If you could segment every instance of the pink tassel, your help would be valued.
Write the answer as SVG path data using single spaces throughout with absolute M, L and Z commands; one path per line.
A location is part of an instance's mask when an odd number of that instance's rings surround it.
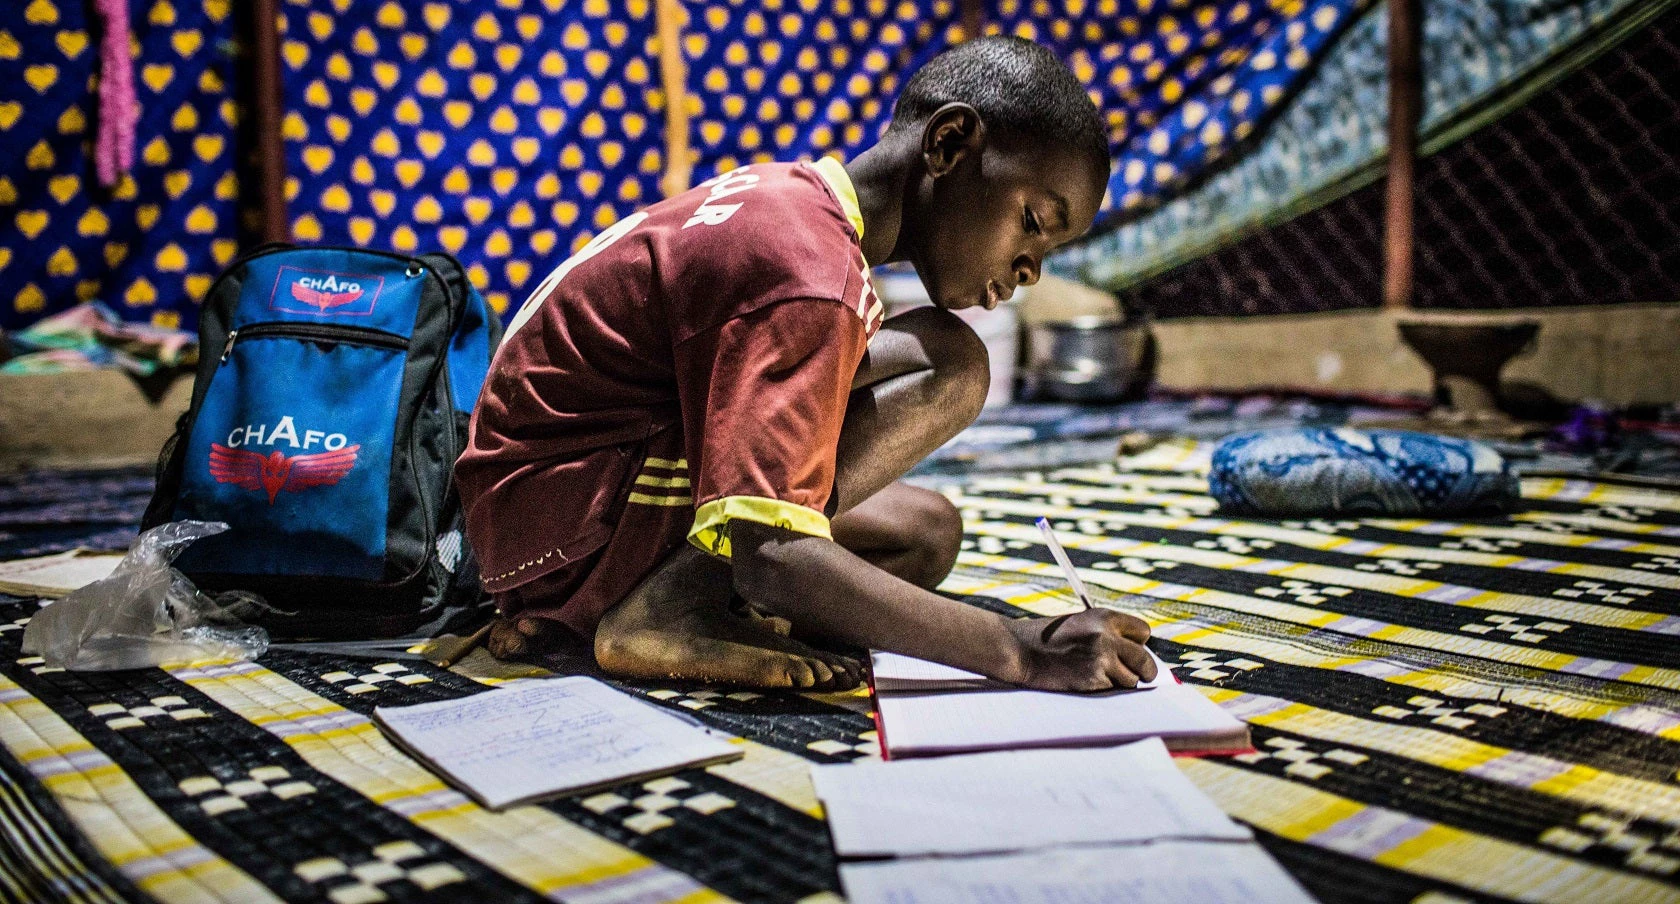
M 133 63 L 130 51 L 130 20 L 127 0 L 95 0 L 96 11 L 104 18 L 101 57 L 102 75 L 99 86 L 99 121 L 95 160 L 99 180 L 106 187 L 112 186 L 133 167 L 136 127 L 139 112 L 134 84 Z

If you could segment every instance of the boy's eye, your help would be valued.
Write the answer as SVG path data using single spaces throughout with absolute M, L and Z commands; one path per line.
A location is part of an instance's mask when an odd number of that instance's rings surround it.
M 1029 208 L 1024 210 L 1023 219 L 1025 230 L 1030 234 L 1037 234 L 1042 231 L 1039 220 L 1034 212 Z

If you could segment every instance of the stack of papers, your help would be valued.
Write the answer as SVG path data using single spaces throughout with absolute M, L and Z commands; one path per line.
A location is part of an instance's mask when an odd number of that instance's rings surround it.
M 1101 749 L 1010 751 L 901 762 L 865 762 L 815 768 L 813 783 L 825 806 L 836 851 L 842 857 L 922 856 L 1008 851 L 1070 844 L 1135 842 L 1162 838 L 1249 839 L 1252 833 L 1229 818 L 1176 768 L 1161 741 L 1153 739 L 1122 747 Z
M 0 562 L 0 592 L 20 596 L 55 598 L 64 596 L 77 589 L 108 577 L 125 555 L 119 552 L 94 552 L 86 550 L 73 550 L 67 552 L 43 557 Z
M 525 681 L 459 699 L 401 707 L 377 707 L 373 717 L 395 741 L 486 807 L 498 808 L 562 794 L 587 791 L 651 777 L 689 767 L 704 766 L 741 758 L 743 748 L 687 719 L 630 696 L 592 678 L 577 676 Z
M 1231 820 L 1179 772 L 1159 738 L 1122 747 L 1102 749 L 1012 751 L 951 756 L 935 760 L 820 766 L 812 774 L 828 818 L 847 896 L 854 904 L 948 902 L 1083 902 L 1135 900 L 1159 904 L 1213 904 L 1258 901 L 1305 904 L 1313 899 L 1253 842 L 1250 831 Z M 896 859 L 843 862 L 862 857 Z
M 1027 690 L 957 669 L 893 653 L 873 653 L 873 672 L 883 749 L 889 759 L 967 752 L 1044 747 L 1107 746 L 1158 736 L 1173 752 L 1203 754 L 1235 754 L 1253 750 L 1247 726 L 1177 679 L 1157 656 L 1158 678 L 1135 689 L 1082 694 Z
M 1146 845 L 1027 852 L 991 857 L 918 859 L 842 865 L 841 873 L 848 900 L 855 904 L 999 904 L 1107 904 L 1112 901 L 1157 904 L 1310 904 L 1314 900 L 1257 845 L 1165 841 Z

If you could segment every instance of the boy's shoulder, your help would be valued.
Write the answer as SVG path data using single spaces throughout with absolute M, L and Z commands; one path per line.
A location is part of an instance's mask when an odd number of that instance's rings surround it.
M 664 202 L 663 251 L 681 265 L 672 272 L 667 291 L 698 316 L 683 319 L 699 329 L 778 301 L 800 299 L 844 301 L 857 295 L 865 266 L 852 214 L 856 208 L 849 181 L 837 188 L 828 170 L 839 168 L 800 163 L 767 163 L 738 167 Z

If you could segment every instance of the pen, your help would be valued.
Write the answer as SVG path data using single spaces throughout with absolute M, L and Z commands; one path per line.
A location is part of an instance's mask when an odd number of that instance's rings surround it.
M 1093 608 L 1085 586 L 1077 574 L 1063 547 L 1057 539 L 1047 518 L 1042 517 L 1037 520 L 1037 524 L 1044 536 L 1051 553 L 1064 572 L 1073 590 L 1086 609 Z
M 450 668 L 483 642 L 487 637 L 494 622 L 490 622 L 481 627 L 473 634 L 468 637 L 458 646 L 454 650 L 437 660 L 435 664 L 444 669 Z

